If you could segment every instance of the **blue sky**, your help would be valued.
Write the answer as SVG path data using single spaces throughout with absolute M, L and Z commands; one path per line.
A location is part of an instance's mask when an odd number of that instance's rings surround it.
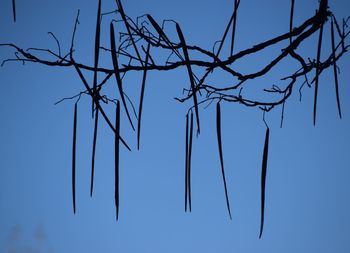
M 29 247 L 35 252 L 75 253 L 114 252 L 185 252 L 349 252 L 350 179 L 348 146 L 350 139 L 350 93 L 349 54 L 339 60 L 340 74 L 340 91 L 343 119 L 338 118 L 332 74 L 330 70 L 321 76 L 319 91 L 317 125 L 312 125 L 313 89 L 304 88 L 301 103 L 297 91 L 286 104 L 284 128 L 279 128 L 280 108 L 266 115 L 271 132 L 266 194 L 265 227 L 262 239 L 258 240 L 260 217 L 260 173 L 265 130 L 261 111 L 236 104 L 222 104 L 222 130 L 225 167 L 233 220 L 228 217 L 222 183 L 216 139 L 214 104 L 206 109 L 201 108 L 202 133 L 194 142 L 192 164 L 192 214 L 184 213 L 184 166 L 185 112 L 191 104 L 180 104 L 172 98 L 182 95 L 182 89 L 189 86 L 185 68 L 169 72 L 153 72 L 148 75 L 144 106 L 141 151 L 136 151 L 136 137 L 125 120 L 121 131 L 133 148 L 133 152 L 121 150 L 120 220 L 116 223 L 114 204 L 114 177 L 113 134 L 101 120 L 96 157 L 95 189 L 93 199 L 89 195 L 92 133 L 91 102 L 84 96 L 79 103 L 77 151 L 77 214 L 73 215 L 71 193 L 71 150 L 74 100 L 54 105 L 61 98 L 74 95 L 84 89 L 74 69 L 52 68 L 35 64 L 8 63 L 0 68 L 0 82 L 3 94 L 0 103 L 1 126 L 0 139 L 0 252 L 25 252 Z M 12 22 L 11 1 L 1 1 L 0 16 L 0 43 L 13 42 L 24 48 L 32 47 L 57 48 L 55 43 L 46 32 L 53 32 L 61 42 L 62 50 L 68 52 L 76 12 L 80 8 L 80 21 L 76 41 L 78 61 L 92 65 L 97 1 L 17 1 L 17 23 Z M 179 22 L 188 43 L 211 49 L 215 41 L 220 39 L 232 11 L 233 1 L 158 1 L 135 1 L 123 1 L 127 14 L 133 18 L 149 12 L 156 20 L 171 19 Z M 242 0 L 239 12 L 235 51 L 243 49 L 286 31 L 289 26 L 289 0 L 271 1 Z M 296 1 L 295 20 L 297 24 L 314 14 L 318 1 Z M 258 68 L 275 53 L 270 51 L 264 55 L 237 63 L 237 70 L 246 71 Z M 137 105 L 141 79 L 140 72 L 125 77 L 126 88 Z M 349 16 L 349 1 L 329 1 L 332 10 L 340 18 Z M 300 51 L 311 57 L 316 57 L 316 35 Z M 285 63 L 262 82 L 274 84 L 289 65 Z M 104 22 L 101 43 L 108 46 L 108 22 Z M 102 11 L 112 11 L 115 7 L 114 1 L 102 1 Z M 11 50 L 0 48 L 0 60 L 13 56 Z M 211 82 L 227 82 L 228 78 L 219 74 L 212 77 Z M 329 49 L 329 27 L 327 23 L 324 55 Z M 101 64 L 109 64 L 109 55 L 101 54 Z M 176 39 L 174 27 L 169 23 L 169 36 Z M 113 106 L 105 109 L 113 117 Z M 87 74 L 90 83 L 93 75 Z

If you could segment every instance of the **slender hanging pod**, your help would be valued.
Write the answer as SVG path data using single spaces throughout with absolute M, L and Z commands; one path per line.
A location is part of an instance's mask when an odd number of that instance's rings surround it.
M 188 152 L 189 146 L 188 148 L 189 141 L 188 143 L 189 137 L 189 123 L 188 114 L 186 114 L 186 131 L 185 148 L 185 212 L 187 212 L 188 194 Z
M 147 72 L 148 59 L 149 59 L 150 44 L 148 44 L 146 54 L 145 64 L 145 68 L 143 73 L 143 77 L 142 81 L 140 98 L 139 107 L 138 119 L 137 136 L 137 145 L 138 149 L 140 148 L 140 144 L 141 126 L 141 121 L 142 115 L 143 101 L 145 88 Z
M 143 65 L 140 54 L 138 50 L 134 39 L 131 32 L 130 26 L 127 20 L 127 18 L 124 11 L 122 4 L 120 0 L 116 0 L 117 6 L 120 14 L 127 30 L 128 35 L 132 44 L 134 49 L 137 56 L 138 61 L 140 62 L 141 66 L 143 66 Z
M 120 75 L 118 64 L 117 53 L 116 48 L 115 35 L 113 23 L 111 21 L 110 26 L 110 38 L 111 50 L 111 54 L 114 72 L 114 76 L 115 75 L 118 88 L 121 99 L 128 118 L 128 119 L 133 130 L 135 130 L 129 111 L 127 107 L 123 90 L 122 85 L 122 81 Z
M 323 24 L 321 24 L 319 36 L 318 42 L 317 57 L 316 68 L 315 85 L 314 102 L 313 119 L 313 123 L 315 126 L 316 122 L 316 114 L 317 106 L 318 88 L 319 83 L 320 65 L 320 60 L 322 44 L 323 30 Z
M 183 58 L 176 48 L 166 35 L 161 28 L 153 18 L 151 15 L 147 14 L 146 15 L 147 17 L 150 22 L 159 35 L 159 40 L 158 44 L 160 43 L 160 39 L 163 39 L 166 44 L 170 47 L 174 54 L 175 53 L 182 61 L 183 59 Z
M 77 121 L 77 103 L 75 103 L 74 110 L 74 118 L 73 131 L 73 135 L 72 154 L 72 195 L 73 205 L 73 209 L 74 215 L 76 212 L 76 195 L 75 191 L 76 187 L 75 185 L 76 169 L 76 139 Z
M 116 220 L 118 220 L 119 216 L 119 149 L 120 129 L 120 104 L 118 99 L 116 109 L 116 115 L 115 130 L 116 128 L 115 135 L 115 181 L 115 198 L 116 216 Z
M 14 0 L 12 0 L 12 4 L 13 16 L 14 22 L 16 22 L 16 1 Z
M 293 28 L 294 11 L 295 1 L 296 0 L 291 0 L 291 4 L 290 17 L 290 24 L 289 29 L 290 27 L 290 32 L 292 32 Z M 292 37 L 290 37 L 290 45 L 292 42 Z
M 188 200 L 189 210 L 191 213 L 192 208 L 190 207 L 192 206 L 191 203 L 191 167 L 192 149 L 193 131 L 193 112 L 191 111 L 190 123 L 189 132 L 189 143 L 188 156 L 188 160 L 187 179 L 188 196 Z
M 91 177 L 90 190 L 90 196 L 92 197 L 93 192 L 94 178 L 95 159 L 96 147 L 97 138 L 98 126 L 98 121 L 99 111 L 98 107 L 96 107 L 95 112 L 94 133 L 93 136 L 92 158 Z
M 180 27 L 177 22 L 176 24 L 176 28 L 180 41 L 183 51 L 187 68 L 191 86 L 191 88 L 193 95 L 194 106 L 195 110 L 197 126 L 197 136 L 200 132 L 200 126 L 199 117 L 198 102 L 196 92 L 195 82 L 194 81 L 193 74 L 190 61 L 186 43 L 182 32 Z
M 101 20 L 100 22 L 101 12 L 101 0 L 98 1 L 98 6 L 96 22 L 95 38 L 94 53 L 94 66 L 93 85 L 93 93 L 96 98 L 98 96 L 97 85 L 97 77 L 98 71 L 97 71 L 99 59 L 100 41 L 100 28 Z M 93 118 L 94 108 L 94 98 L 92 101 L 92 116 Z
M 264 224 L 265 203 L 265 189 L 266 181 L 267 165 L 268 157 L 269 137 L 269 129 L 267 126 L 265 137 L 265 141 L 264 146 L 262 163 L 261 178 L 261 218 L 260 227 L 259 240 L 261 237 L 263 232 Z
M 231 56 L 233 52 L 233 47 L 235 28 L 236 24 L 237 10 L 239 6 L 240 2 L 240 0 L 234 0 L 235 2 L 234 9 L 231 16 L 229 21 L 224 32 L 222 39 L 220 40 L 220 44 L 218 50 L 216 54 L 216 57 L 218 57 L 220 53 L 224 43 L 227 35 L 229 31 L 230 26 L 233 25 L 232 29 L 231 48 Z
M 237 13 L 240 2 L 240 0 L 234 0 L 234 10 L 232 28 L 231 45 L 230 56 L 234 55 L 233 54 L 234 44 L 236 28 L 237 18 Z
M 146 15 L 147 17 L 150 22 L 161 38 L 169 45 L 171 45 L 171 42 L 163 31 L 157 23 L 153 18 L 151 15 L 147 14 Z
M 337 104 L 338 109 L 339 117 L 342 118 L 341 107 L 340 103 L 339 88 L 337 71 L 336 56 L 336 52 L 334 31 L 334 27 L 333 18 L 331 20 L 331 39 L 332 51 L 333 69 L 335 83 L 335 87 Z
M 232 219 L 229 200 L 227 187 L 226 182 L 224 166 L 223 155 L 222 149 L 221 132 L 221 112 L 220 103 L 218 102 L 216 106 L 216 120 L 217 136 L 218 146 L 221 169 L 223 181 L 225 193 L 227 208 L 229 215 L 230 219 L 232 220 Z

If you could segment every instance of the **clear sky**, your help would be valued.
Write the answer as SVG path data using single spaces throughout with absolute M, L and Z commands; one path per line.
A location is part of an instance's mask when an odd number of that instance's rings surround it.
M 184 213 L 185 113 L 190 103 L 181 104 L 172 98 L 181 96 L 183 87 L 190 87 L 185 67 L 169 72 L 151 72 L 148 76 L 144 105 L 141 150 L 136 151 L 136 135 L 130 128 L 126 121 L 122 122 L 121 131 L 134 151 L 121 150 L 120 220 L 115 222 L 113 135 L 110 129 L 101 121 L 96 154 L 95 189 L 92 199 L 89 195 L 92 133 L 91 101 L 84 96 L 79 103 L 77 150 L 77 213 L 73 215 L 71 191 L 71 154 L 74 100 L 54 105 L 56 101 L 76 94 L 84 88 L 73 68 L 53 68 L 37 64 L 9 62 L 0 68 L 1 97 L 0 102 L 0 252 L 108 253 L 117 252 L 129 253 L 222 252 L 350 252 L 350 197 L 350 158 L 349 154 L 350 128 L 350 54 L 339 60 L 340 74 L 340 91 L 343 119 L 338 118 L 333 79 L 331 69 L 320 76 L 317 123 L 314 127 L 312 121 L 314 89 L 304 88 L 301 103 L 297 91 L 286 104 L 284 127 L 280 128 L 280 108 L 265 116 L 271 130 L 266 193 L 265 227 L 262 239 L 258 239 L 260 219 L 260 178 L 265 129 L 261 111 L 236 104 L 222 104 L 222 134 L 226 176 L 233 219 L 228 218 L 221 175 L 215 128 L 215 105 L 200 109 L 202 124 L 201 136 L 194 139 L 192 166 L 192 213 Z M 49 1 L 45 0 L 17 1 L 17 23 L 12 22 L 11 0 L 1 0 L 0 5 L 0 43 L 13 42 L 24 48 L 39 47 L 56 50 L 57 46 L 47 32 L 53 32 L 61 43 L 62 51 L 68 52 L 76 13 L 80 8 L 80 24 L 76 37 L 77 61 L 92 65 L 97 1 Z M 232 11 L 234 1 L 159 0 L 147 1 L 123 1 L 125 10 L 132 19 L 148 12 L 159 22 L 165 18 L 179 21 L 188 43 L 211 49 L 215 41 L 221 38 Z M 242 0 L 238 17 L 235 52 L 289 30 L 289 0 Z M 298 24 L 315 13 L 318 0 L 296 1 L 294 23 Z M 140 72 L 126 76 L 124 84 L 133 101 L 138 104 L 141 78 Z M 279 51 L 277 49 L 262 56 L 239 63 L 237 69 L 249 72 L 260 67 Z M 346 0 L 335 1 L 329 0 L 330 9 L 340 18 L 350 16 L 350 2 Z M 312 59 L 316 57 L 317 41 L 316 35 L 300 50 Z M 264 79 L 264 83 L 275 84 L 283 70 L 291 66 L 284 62 L 277 74 Z M 102 21 L 102 44 L 108 46 L 108 22 Z M 111 0 L 102 0 L 102 12 L 115 10 L 115 2 Z M 324 56 L 330 49 L 329 23 L 326 24 Z M 7 48 L 0 48 L 0 60 L 12 57 L 14 53 Z M 227 77 L 216 75 L 210 81 L 219 83 L 228 81 Z M 169 36 L 176 39 L 174 25 L 168 23 Z M 101 63 L 107 65 L 110 60 L 108 54 L 101 53 Z M 106 109 L 113 119 L 112 105 Z M 91 84 L 93 75 L 85 74 Z

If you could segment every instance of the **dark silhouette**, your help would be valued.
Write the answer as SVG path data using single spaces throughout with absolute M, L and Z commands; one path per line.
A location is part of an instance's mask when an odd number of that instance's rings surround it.
M 90 195 L 92 196 L 93 190 L 98 123 L 100 113 L 115 135 L 115 194 L 116 220 L 119 216 L 119 140 L 130 152 L 131 149 L 120 133 L 120 100 L 132 129 L 135 130 L 133 119 L 131 112 L 133 109 L 137 122 L 137 148 L 140 149 L 141 125 L 141 119 L 146 83 L 147 71 L 169 71 L 182 67 L 186 67 L 189 80 L 189 88 L 185 88 L 183 97 L 174 99 L 180 102 L 193 101 L 186 115 L 185 176 L 185 211 L 191 211 L 191 163 L 193 128 L 193 110 L 196 118 L 197 138 L 200 133 L 200 107 L 216 101 L 216 121 L 219 156 L 228 213 L 231 220 L 231 210 L 225 176 L 221 129 L 221 113 L 220 104 L 225 102 L 234 103 L 249 107 L 254 107 L 262 111 L 264 115 L 275 108 L 281 107 L 281 127 L 283 122 L 285 104 L 299 84 L 300 96 L 304 86 L 314 86 L 313 124 L 316 124 L 318 89 L 320 77 L 322 72 L 333 66 L 335 85 L 336 101 L 340 119 L 342 116 L 341 111 L 337 70 L 337 62 L 347 51 L 350 45 L 345 43 L 349 35 L 348 26 L 348 19 L 343 19 L 341 24 L 329 9 L 327 0 L 320 0 L 318 9 L 315 14 L 298 26 L 294 26 L 293 22 L 295 1 L 291 0 L 291 5 L 289 19 L 289 31 L 238 52 L 234 52 L 234 44 L 238 13 L 241 1 L 234 0 L 233 12 L 225 29 L 221 40 L 215 43 L 213 51 L 206 50 L 196 45 L 188 45 L 178 22 L 172 20 L 164 21 L 162 26 L 149 14 L 138 17 L 136 21 L 126 15 L 120 0 L 116 0 L 116 10 L 108 13 L 101 13 L 101 0 L 98 0 L 94 54 L 94 62 L 93 66 L 77 62 L 74 56 L 74 43 L 77 27 L 79 23 L 79 11 L 74 26 L 70 50 L 65 56 L 61 54 L 60 44 L 54 35 L 50 33 L 57 43 L 58 47 L 58 53 L 40 48 L 32 48 L 25 50 L 14 44 L 0 44 L 13 49 L 17 58 L 4 60 L 2 64 L 12 61 L 40 63 L 47 66 L 74 67 L 83 84 L 83 90 L 75 96 L 59 100 L 76 100 L 74 107 L 74 122 L 72 167 L 73 209 L 75 214 L 75 170 L 77 118 L 77 104 L 81 95 L 89 95 L 92 100 L 92 116 L 95 117 L 93 139 Z M 295 61 L 301 66 L 293 72 L 280 78 L 288 84 L 275 85 L 262 90 L 266 93 L 272 95 L 269 100 L 260 98 L 254 99 L 248 97 L 243 92 L 249 81 L 265 76 L 278 64 L 286 58 Z M 232 64 L 246 57 L 259 53 L 272 46 L 282 45 L 287 41 L 288 45 L 283 47 L 279 54 L 258 71 L 247 73 L 242 73 L 234 69 Z M 123 90 L 123 75 L 134 71 L 143 71 L 139 103 L 139 108 L 137 116 L 132 101 Z M 102 15 L 118 15 L 126 30 L 120 34 L 120 41 L 118 46 L 115 36 L 114 21 L 110 22 L 110 48 L 106 48 L 100 45 Z M 266 125 L 265 145 L 264 143 L 261 176 L 261 218 L 259 238 L 261 238 L 264 224 L 265 194 L 266 177 L 268 162 L 268 151 L 270 130 L 263 118 Z M 316 59 L 301 55 L 296 50 L 306 39 L 319 32 L 317 46 Z M 224 71 L 232 77 L 233 83 L 223 87 L 209 84 L 205 81 L 216 70 Z M 324 26 L 330 19 L 331 31 L 330 35 L 332 52 L 321 62 L 321 56 L 322 42 L 324 38 Z M 104 84 L 115 75 L 119 99 L 112 99 L 103 93 Z M 101 50 L 108 51 L 111 55 L 113 67 L 107 68 L 99 67 L 99 55 Z M 169 39 L 164 28 L 164 22 L 174 22 L 179 42 L 173 41 Z M 109 117 L 105 112 L 102 105 L 111 102 L 116 106 L 116 122 L 114 127 Z M 151 56 L 151 49 L 165 51 L 170 55 L 165 63 L 159 62 Z M 231 42 L 228 56 L 219 57 L 232 26 Z M 93 72 L 92 89 L 84 76 L 82 70 Z M 198 78 L 194 72 L 193 67 L 205 69 L 204 74 Z M 38 51 L 45 53 L 53 59 L 42 58 L 34 53 Z M 119 64 L 119 57 L 128 59 L 126 64 Z M 15 1 L 13 0 L 13 14 L 16 21 Z M 98 74 L 105 77 L 102 82 L 98 83 Z M 169 61 L 173 55 L 177 57 L 178 61 Z M 196 53 L 197 58 L 190 58 L 191 53 Z M 218 49 L 214 50 L 217 43 Z M 312 76 L 311 81 L 308 76 Z
M 75 103 L 74 108 L 74 119 L 73 132 L 73 136 L 72 155 L 72 191 L 73 209 L 74 213 L 76 213 L 76 209 L 75 194 L 75 184 L 76 166 L 76 148 L 77 122 L 77 103 Z
M 266 130 L 265 141 L 263 153 L 262 167 L 261 176 L 261 216 L 260 231 L 259 238 L 261 238 L 263 230 L 264 224 L 264 220 L 265 200 L 265 188 L 266 180 L 267 166 L 268 156 L 269 136 L 269 129 L 267 126 Z
M 120 106 L 119 101 L 117 101 L 116 112 L 116 121 L 115 130 L 116 128 L 115 135 L 115 198 L 116 214 L 116 218 L 118 221 L 119 213 L 119 149 L 120 129 Z
M 222 174 L 224 187 L 226 200 L 227 207 L 230 219 L 232 219 L 230 206 L 226 182 L 224 167 L 223 154 L 222 150 L 221 131 L 221 113 L 220 104 L 218 101 L 216 108 L 216 121 L 217 133 L 217 137 L 219 153 L 220 162 L 221 166 L 221 170 Z
M 193 114 L 191 111 L 190 118 L 190 126 L 189 124 L 188 113 L 186 116 L 186 156 L 185 163 L 186 161 L 185 168 L 185 212 L 187 212 L 187 204 L 189 208 L 189 212 L 193 211 L 192 210 L 191 197 L 191 165 L 192 149 L 193 129 Z
M 145 89 L 147 72 L 147 68 L 145 68 L 143 74 L 141 90 L 139 108 L 138 114 L 138 118 L 137 137 L 137 147 L 139 150 L 140 146 L 141 126 L 141 122 L 142 112 L 143 102 Z M 148 43 L 147 47 L 145 63 L 145 67 L 146 65 L 147 67 L 150 56 L 150 44 Z M 126 109 L 126 104 L 125 107 Z
M 93 86 L 93 94 L 97 95 L 97 77 L 98 71 L 97 71 L 99 59 L 99 55 L 100 51 L 99 49 L 100 45 L 100 30 L 101 8 L 101 0 L 99 0 L 98 3 L 97 17 L 96 24 L 95 42 L 94 55 L 94 65 Z M 91 180 L 90 193 L 90 195 L 92 198 L 93 190 L 94 175 L 95 161 L 96 143 L 97 139 L 98 119 L 99 110 L 96 108 L 95 116 L 94 135 L 93 141 L 92 156 Z M 94 103 L 92 100 L 92 113 L 94 113 Z
M 12 0 L 12 4 L 13 16 L 14 22 L 16 22 L 16 4 L 15 0 Z

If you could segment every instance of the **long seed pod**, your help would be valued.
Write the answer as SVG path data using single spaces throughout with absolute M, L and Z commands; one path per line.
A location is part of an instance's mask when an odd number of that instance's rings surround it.
M 108 125 L 114 132 L 116 131 L 114 127 L 110 121 L 108 117 L 101 106 L 99 102 L 94 96 L 92 91 L 87 82 L 78 65 L 74 62 L 73 63 L 73 64 L 76 70 L 84 85 L 90 96 L 93 97 L 96 107 L 98 108 L 102 115 Z M 130 147 L 127 144 L 124 139 L 120 136 L 120 140 L 125 147 L 130 151 L 131 151 Z
M 260 229 L 259 240 L 261 237 L 263 232 L 264 222 L 265 201 L 265 191 L 266 179 L 267 165 L 268 157 L 269 137 L 269 128 L 266 129 L 264 148 L 263 153 L 262 167 L 261 176 L 261 216 Z
M 231 57 L 233 54 L 234 44 L 236 28 L 237 18 L 237 13 L 240 2 L 240 0 L 234 0 L 234 14 L 232 28 L 231 46 L 231 55 L 230 53 Z
M 73 205 L 73 209 L 74 215 L 76 212 L 76 201 L 75 186 L 76 168 L 76 139 L 77 121 L 77 104 L 75 104 L 74 109 L 74 118 L 73 131 L 73 135 L 72 154 L 72 195 Z
M 120 104 L 118 99 L 116 109 L 116 115 L 115 130 L 116 128 L 115 135 L 115 197 L 116 215 L 116 220 L 118 220 L 119 214 L 119 149 L 120 129 Z
M 146 15 L 148 19 L 161 38 L 169 45 L 171 45 L 171 43 L 167 36 L 166 35 L 157 23 L 153 18 L 151 15 L 148 14 Z
M 146 81 L 147 72 L 147 68 L 149 57 L 150 48 L 150 44 L 148 44 L 146 54 L 145 65 L 145 69 L 144 69 L 142 82 L 140 98 L 139 107 L 138 119 L 137 136 L 137 144 L 138 150 L 140 147 L 140 143 L 141 125 L 142 111 L 144 94 Z
M 16 1 L 14 0 L 12 0 L 12 4 L 13 16 L 14 22 L 16 22 Z
M 129 37 L 132 43 L 134 49 L 136 53 L 138 59 L 141 65 L 143 66 L 143 63 L 139 52 L 136 46 L 136 44 L 131 32 L 128 21 L 127 20 L 124 10 L 122 6 L 122 4 L 120 0 L 116 0 L 117 5 L 123 21 L 127 30 Z
M 127 115 L 128 119 L 133 130 L 135 130 L 134 126 L 131 119 L 126 103 L 122 86 L 122 79 L 121 81 L 119 70 L 117 57 L 116 52 L 116 48 L 115 35 L 113 23 L 111 21 L 110 26 L 110 37 L 111 51 L 112 63 L 113 61 L 114 75 L 115 75 L 118 87 L 118 88 L 122 102 Z
M 182 56 L 181 55 L 176 48 L 175 49 L 172 43 L 166 35 L 161 28 L 153 18 L 151 15 L 148 14 L 146 15 L 148 19 L 161 38 L 162 38 L 169 47 L 171 47 L 173 52 L 182 60 L 183 60 Z
M 289 29 L 290 27 L 290 32 L 292 32 L 293 28 L 294 11 L 295 1 L 296 0 L 291 0 L 291 4 L 290 17 L 290 24 Z M 290 45 L 292 42 L 292 35 L 290 38 Z
M 98 107 L 96 107 L 95 114 L 95 119 L 94 130 L 93 141 L 92 158 L 91 176 L 90 193 L 90 195 L 92 198 L 93 190 L 94 176 L 95 160 L 96 145 L 97 139 L 98 125 L 98 121 L 99 111 Z
M 322 43 L 323 29 L 323 23 L 320 28 L 319 38 L 318 42 L 317 57 L 316 68 L 315 85 L 314 102 L 313 119 L 313 123 L 315 126 L 316 122 L 316 115 L 317 105 L 318 87 L 319 82 L 320 66 L 320 60 Z
M 188 148 L 189 142 L 189 123 L 188 114 L 186 114 L 186 137 L 185 142 L 186 140 L 185 149 L 185 212 L 187 212 L 188 194 L 188 152 L 189 146 Z
M 98 1 L 98 6 L 96 23 L 95 38 L 94 57 L 94 71 L 93 84 L 93 88 L 94 92 L 96 92 L 97 82 L 97 69 L 99 60 L 100 42 L 100 26 L 101 20 L 100 22 L 101 12 L 101 0 Z
M 93 92 L 96 97 L 97 95 L 97 75 L 98 71 L 97 70 L 99 59 L 100 41 L 100 29 L 101 5 L 101 0 L 98 1 L 98 6 L 96 22 L 95 38 L 94 57 L 94 66 L 93 85 Z M 94 101 L 92 101 L 92 115 L 94 111 Z
M 188 163 L 187 178 L 188 195 L 189 211 L 191 212 L 191 175 L 191 167 L 192 149 L 193 131 L 193 113 L 191 112 L 190 124 L 189 141 L 188 159 Z
M 336 54 L 334 30 L 334 26 L 333 19 L 331 21 L 331 36 L 332 52 L 333 68 L 335 84 L 336 97 L 339 116 L 341 119 L 342 117 L 340 102 L 339 89 L 338 80 L 337 69 L 336 58 Z
M 222 38 L 220 44 L 219 48 L 216 54 L 216 57 L 218 57 L 220 53 L 222 48 L 227 35 L 230 27 L 235 21 L 234 21 L 236 16 L 236 12 L 239 5 L 239 1 L 238 1 L 236 6 L 235 7 L 233 12 L 227 25 Z M 233 46 L 232 49 L 233 51 Z
M 221 168 L 222 175 L 225 193 L 227 208 L 229 215 L 230 219 L 232 219 L 231 213 L 229 200 L 226 182 L 224 167 L 223 154 L 222 150 L 221 131 L 221 111 L 220 104 L 218 101 L 216 108 L 216 121 L 217 133 L 217 137 L 219 153 Z
M 198 107 L 198 103 L 196 93 L 196 89 L 194 81 L 193 74 L 191 67 L 191 65 L 188 52 L 187 49 L 186 43 L 182 32 L 180 27 L 177 22 L 176 24 L 176 28 L 182 47 L 185 59 L 186 65 L 188 72 L 189 77 L 191 85 L 191 87 L 194 103 L 195 112 L 196 116 L 197 128 L 197 136 L 200 132 L 199 113 Z
M 100 43 L 100 37 L 101 15 L 101 0 L 99 0 L 96 21 L 95 39 L 94 58 L 94 65 L 93 86 L 93 92 L 96 97 L 97 95 L 97 75 L 98 71 L 97 71 L 99 59 Z M 95 160 L 96 142 L 97 140 L 98 122 L 99 108 L 96 106 L 95 113 L 95 118 L 94 131 L 93 142 L 92 159 L 91 176 L 90 193 L 91 198 L 92 196 L 93 192 L 94 174 Z M 94 101 L 92 101 L 92 107 L 94 107 Z M 96 101 L 98 98 L 95 97 Z

